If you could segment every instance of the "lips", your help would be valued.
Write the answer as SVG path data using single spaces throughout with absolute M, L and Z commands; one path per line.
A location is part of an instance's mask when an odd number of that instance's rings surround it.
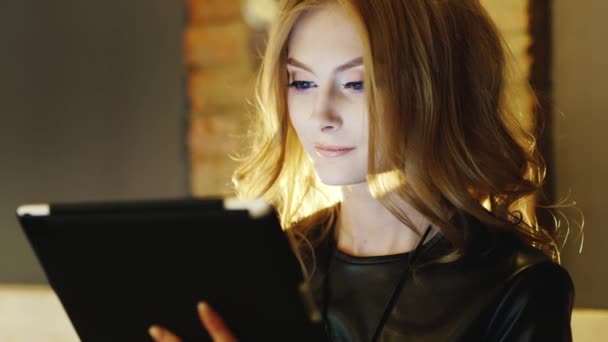
M 344 155 L 350 152 L 356 148 L 352 147 L 342 146 L 327 145 L 315 144 L 314 146 L 315 150 L 319 155 L 327 157 L 336 157 Z

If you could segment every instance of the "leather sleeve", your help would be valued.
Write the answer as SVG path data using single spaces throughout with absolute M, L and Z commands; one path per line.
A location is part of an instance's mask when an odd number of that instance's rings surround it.
M 520 342 L 535 341 L 572 341 L 572 336 L 570 323 L 574 297 L 574 286 L 568 272 L 556 263 L 545 261 L 530 266 L 514 274 L 507 283 L 505 294 L 500 301 L 492 317 L 487 331 L 488 341 L 516 341 Z

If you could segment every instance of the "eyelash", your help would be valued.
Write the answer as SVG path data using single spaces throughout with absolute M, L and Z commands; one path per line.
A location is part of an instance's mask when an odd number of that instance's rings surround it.
M 293 88 L 298 92 L 304 92 L 309 89 L 319 87 L 313 83 L 315 82 L 307 81 L 292 81 L 288 86 L 289 88 Z M 360 81 L 356 82 L 349 82 L 341 85 L 346 89 L 353 89 L 353 91 L 358 92 L 364 91 L 363 90 L 363 81 Z M 309 84 L 309 87 L 305 89 L 301 89 L 301 87 L 305 84 Z M 359 87 L 359 89 L 356 88 Z
M 301 92 L 307 90 L 311 88 L 315 88 L 317 87 L 316 85 L 312 86 L 315 83 L 308 81 L 293 81 L 287 86 L 290 88 L 294 88 L 296 91 Z M 303 90 L 302 88 L 305 84 L 310 86 L 307 88 Z
M 352 89 L 355 91 L 363 91 L 364 87 L 364 82 L 362 81 L 358 81 L 356 82 L 350 82 L 343 84 L 344 88 L 351 89 Z M 359 87 L 359 89 L 355 88 L 358 87 Z

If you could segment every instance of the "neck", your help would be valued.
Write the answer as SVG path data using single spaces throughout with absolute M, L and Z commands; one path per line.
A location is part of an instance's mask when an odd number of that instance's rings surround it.
M 336 225 L 337 243 L 337 248 L 348 254 L 358 256 L 367 256 L 397 254 L 412 251 L 417 245 L 430 222 L 419 212 L 406 202 L 402 207 L 404 212 L 411 221 L 411 225 L 407 225 L 398 219 L 376 199 L 369 193 L 368 182 L 342 186 L 343 200 Z M 439 231 L 434 226 L 428 239 Z

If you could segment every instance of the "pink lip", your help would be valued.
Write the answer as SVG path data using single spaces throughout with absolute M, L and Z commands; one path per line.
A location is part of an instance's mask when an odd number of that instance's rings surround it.
M 344 155 L 355 149 L 354 147 L 336 146 L 323 145 L 315 144 L 315 149 L 317 152 L 319 154 L 326 157 L 335 157 Z

